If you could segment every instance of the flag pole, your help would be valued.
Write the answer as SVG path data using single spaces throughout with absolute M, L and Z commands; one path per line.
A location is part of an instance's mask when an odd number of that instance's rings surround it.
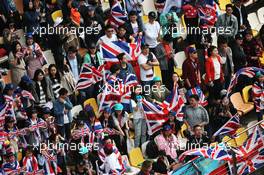
M 235 133 L 235 137 L 232 137 L 228 139 L 225 141 L 224 142 L 226 143 L 235 138 L 236 137 L 240 136 L 240 135 L 249 130 L 255 127 L 263 122 L 264 122 L 264 119 L 260 121 L 251 126 L 240 132 L 236 134 Z

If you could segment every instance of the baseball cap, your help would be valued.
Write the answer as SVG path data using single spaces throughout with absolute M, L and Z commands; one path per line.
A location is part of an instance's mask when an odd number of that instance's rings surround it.
M 155 12 L 154 11 L 150 11 L 152 12 L 149 12 L 148 16 L 155 19 L 157 17 Z
M 189 55 L 190 54 L 196 52 L 197 51 L 196 48 L 192 47 L 189 47 L 188 50 Z
M 14 84 L 10 83 L 8 85 L 7 83 L 4 89 L 7 91 L 10 90 L 14 90 L 15 88 Z
M 156 75 L 153 79 L 154 82 L 157 82 L 161 81 L 161 78 L 157 76 Z
M 117 103 L 116 105 L 115 103 L 114 110 L 123 110 L 123 105 L 121 103 Z
M 169 124 L 165 124 L 163 127 L 163 131 L 168 131 L 172 129 L 171 125 Z

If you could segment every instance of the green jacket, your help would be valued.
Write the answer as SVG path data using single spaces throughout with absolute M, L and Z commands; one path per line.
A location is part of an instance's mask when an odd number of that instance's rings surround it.
M 99 65 L 103 65 L 104 64 L 104 60 L 101 55 L 100 52 L 97 51 L 96 54 L 96 58 L 99 60 L 97 60 L 99 63 Z M 87 64 L 92 65 L 91 58 L 89 53 L 86 53 L 84 57 L 84 63 L 89 63 Z
M 163 37 L 164 35 L 169 34 L 174 38 L 178 37 L 179 35 L 179 31 L 176 30 L 176 28 L 176 27 L 180 26 L 176 24 L 180 21 L 176 13 L 175 12 L 171 12 L 169 13 L 162 13 L 160 16 L 160 24 L 162 28 L 162 32 L 161 36 Z M 167 20 L 167 16 L 172 16 L 172 19 L 173 23 L 169 23 L 168 18 Z M 173 31 L 169 28 L 172 26 L 174 26 L 175 28 Z M 169 33 L 170 32 L 172 33 Z

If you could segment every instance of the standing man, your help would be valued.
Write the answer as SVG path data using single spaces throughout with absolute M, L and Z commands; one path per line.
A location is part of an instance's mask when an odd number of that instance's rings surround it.
M 156 20 L 157 17 L 155 12 L 154 11 L 150 11 L 148 15 L 149 22 L 145 24 L 145 28 L 144 32 L 145 36 L 145 43 L 149 45 L 149 47 L 150 51 L 156 55 L 155 49 L 158 44 L 158 40 L 160 31 L 160 25 Z
M 142 52 L 138 58 L 138 63 L 140 67 L 140 77 L 142 86 L 144 89 L 144 91 L 150 90 L 150 88 L 154 75 L 153 67 L 155 66 L 159 66 L 159 63 L 154 54 L 150 52 L 149 46 L 147 45 L 143 45 L 141 46 Z
M 233 41 L 234 38 L 238 31 L 238 22 L 236 17 L 232 14 L 233 11 L 232 6 L 233 8 L 232 4 L 227 4 L 226 7 L 226 13 L 219 16 L 216 23 L 216 27 L 220 30 L 216 30 L 219 32 L 217 32 L 218 36 L 223 36 L 227 37 L 228 41 Z M 224 33 L 220 33 L 221 30 Z
M 183 74 L 183 78 L 185 81 L 185 86 L 188 90 L 189 89 L 193 88 L 201 84 L 201 77 L 199 67 L 198 57 L 197 50 L 193 47 L 189 47 L 188 50 L 188 57 L 183 63 L 182 68 Z
M 67 140 L 71 139 L 70 138 L 71 130 L 72 115 L 70 111 L 71 110 L 73 106 L 71 102 L 68 97 L 68 92 L 65 88 L 61 88 L 59 92 L 59 98 L 55 101 L 53 105 L 54 109 L 55 123 L 56 124 L 58 129 L 58 133 Z
M 246 9 L 242 2 L 242 0 L 234 0 L 233 13 L 233 15 L 237 18 L 238 24 L 238 32 L 240 33 L 244 33 L 246 30 L 251 28 L 251 27 L 247 18 L 248 16 L 247 11 L 246 13 Z

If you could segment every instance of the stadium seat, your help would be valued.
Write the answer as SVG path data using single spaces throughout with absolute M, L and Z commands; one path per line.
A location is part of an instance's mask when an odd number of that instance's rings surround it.
M 88 50 L 85 48 L 79 48 L 78 52 L 82 58 L 84 57 Z
M 0 60 L 0 64 L 5 62 L 8 61 L 8 56 L 3 56 L 5 57 L 1 57 Z
M 264 24 L 264 7 L 263 7 L 259 9 L 258 8 L 257 15 L 258 13 L 258 18 L 261 24 Z
M 232 94 L 230 98 L 230 100 L 236 110 L 242 112 L 242 114 L 246 114 L 254 109 L 254 105 L 252 104 L 246 103 L 244 102 L 242 97 L 240 93 L 241 92 L 237 92 L 233 94 Z
M 140 168 L 143 162 L 144 162 L 144 158 L 140 148 L 138 146 L 137 148 L 133 148 L 129 153 L 129 158 L 131 166 L 135 167 Z
M 185 60 L 186 60 L 186 56 L 184 51 L 183 51 L 176 53 L 174 56 L 174 63 L 176 66 L 175 70 L 174 68 L 175 72 L 176 72 L 180 75 L 178 76 L 182 76 L 182 65 Z
M 228 145 L 233 147 L 237 147 L 236 141 L 233 139 L 231 139 L 231 141 L 229 136 L 224 136 L 224 139 L 223 137 L 222 141 L 227 143 Z M 227 142 L 225 141 L 230 140 Z
M 77 118 L 77 116 L 82 109 L 83 109 L 81 105 L 76 105 L 78 106 L 74 106 L 71 110 L 72 116 L 75 118 Z
M 181 131 L 180 131 L 182 138 L 185 138 L 184 133 L 183 133 L 186 129 L 187 131 L 187 125 L 185 124 L 184 123 L 181 127 Z
M 86 105 L 90 105 L 93 109 L 96 115 L 98 112 L 98 106 L 96 101 L 95 98 L 89 98 L 91 99 L 87 99 L 84 103 L 83 105 L 85 108 Z
M 260 24 L 259 20 L 256 13 L 254 12 L 249 14 L 248 15 L 248 20 L 252 28 L 253 29 L 254 29 L 258 31 L 260 31 L 262 24 Z
M 154 75 L 160 77 L 162 81 L 161 69 L 160 71 L 160 66 L 154 66 Z
M 52 18 L 53 22 L 54 21 L 59 17 L 61 17 L 62 19 L 63 15 L 62 10 L 58 10 L 56 11 L 51 14 Z
M 226 7 L 226 5 L 231 3 L 231 0 L 221 0 L 219 1 L 220 5 L 220 9 L 224 11 L 225 11 Z
M 244 143 L 248 138 L 247 132 L 245 132 L 243 133 L 237 137 L 235 139 L 237 146 L 242 146 Z M 240 128 L 235 132 L 238 133 L 239 133 L 245 130 L 245 128 Z
M 244 102 L 247 103 L 253 104 L 253 102 L 249 102 L 250 97 L 250 93 L 249 92 L 251 88 L 252 90 L 252 85 L 247 85 L 249 86 L 244 87 L 242 91 L 242 94 Z

